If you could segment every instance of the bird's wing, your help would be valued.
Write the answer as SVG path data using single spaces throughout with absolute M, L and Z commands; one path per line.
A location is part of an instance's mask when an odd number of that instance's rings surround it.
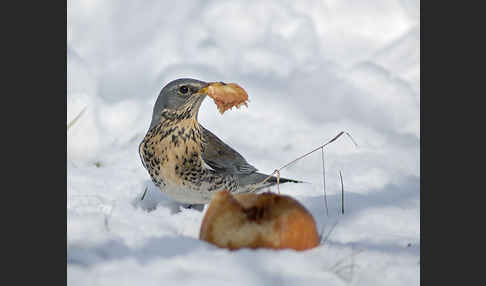
M 246 161 L 243 156 L 229 146 L 208 130 L 202 126 L 203 134 L 205 145 L 204 151 L 202 157 L 206 164 L 208 165 L 216 171 L 234 174 L 250 174 L 258 170 Z

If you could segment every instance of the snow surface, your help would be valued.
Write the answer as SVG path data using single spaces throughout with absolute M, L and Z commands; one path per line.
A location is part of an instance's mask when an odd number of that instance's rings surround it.
M 420 168 L 420 105 L 420 40 L 419 1 L 394 0 L 210 1 L 68 1 L 68 67 L 67 122 L 71 121 L 85 106 L 87 111 L 67 133 L 67 276 L 69 285 L 396 285 L 418 285 L 420 273 Z M 180 77 L 190 77 L 208 81 L 236 82 L 246 89 L 250 97 L 249 107 L 227 112 L 222 117 L 211 100 L 204 101 L 199 114 L 200 122 L 237 150 L 260 171 L 268 173 L 329 140 L 341 131 L 348 131 L 359 144 L 357 149 L 345 136 L 328 146 L 325 152 L 326 186 L 329 216 L 324 206 L 321 152 L 316 152 L 282 171 L 282 176 L 303 180 L 310 183 L 281 185 L 281 193 L 291 195 L 307 207 L 314 216 L 324 238 L 321 246 L 304 252 L 261 250 L 226 251 L 198 240 L 199 228 L 204 212 L 181 208 L 153 186 L 139 159 L 137 148 L 150 123 L 153 105 L 160 90 L 167 82 Z M 339 171 L 342 170 L 345 193 L 345 215 L 339 214 L 341 201 Z M 148 191 L 144 201 L 139 200 L 146 187 Z

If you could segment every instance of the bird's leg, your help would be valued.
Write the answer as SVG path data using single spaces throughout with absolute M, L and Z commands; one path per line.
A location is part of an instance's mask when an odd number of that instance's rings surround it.
M 202 204 L 188 204 L 190 205 L 185 205 L 182 207 L 189 209 L 194 209 L 199 211 L 203 211 L 204 210 L 204 206 L 206 205 Z

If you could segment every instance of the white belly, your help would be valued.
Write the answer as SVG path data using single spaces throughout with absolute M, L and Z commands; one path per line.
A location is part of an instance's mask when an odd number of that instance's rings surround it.
M 213 194 L 217 191 L 210 191 L 212 192 L 207 191 L 208 185 L 203 183 L 199 190 L 194 190 L 187 188 L 182 188 L 178 186 L 174 186 L 169 184 L 160 187 L 161 191 L 165 193 L 172 199 L 176 201 L 181 203 L 192 204 L 205 204 L 209 203 Z

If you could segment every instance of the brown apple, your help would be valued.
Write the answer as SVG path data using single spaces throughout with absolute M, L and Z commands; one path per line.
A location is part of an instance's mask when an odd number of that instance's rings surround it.
M 304 206 L 289 196 L 270 193 L 257 194 L 249 193 L 232 195 L 227 191 L 220 191 L 213 196 L 202 223 L 199 238 L 223 248 L 235 249 L 244 248 L 262 248 L 283 249 L 288 248 L 298 250 L 309 249 L 319 245 L 319 237 L 314 219 Z

